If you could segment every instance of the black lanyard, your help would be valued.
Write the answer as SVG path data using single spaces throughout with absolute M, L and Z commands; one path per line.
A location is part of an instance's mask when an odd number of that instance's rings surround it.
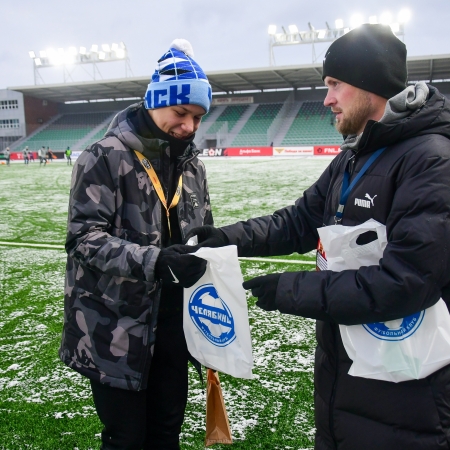
M 344 174 L 339 205 L 337 210 L 335 214 L 335 223 L 338 224 L 342 220 L 344 209 L 350 193 L 353 188 L 360 179 L 366 172 L 369 168 L 375 161 L 383 152 L 387 148 L 386 147 L 379 149 L 371 155 L 371 156 L 366 162 L 360 171 L 349 186 L 350 173 L 348 169 L 349 164 L 350 160 L 347 164 Z

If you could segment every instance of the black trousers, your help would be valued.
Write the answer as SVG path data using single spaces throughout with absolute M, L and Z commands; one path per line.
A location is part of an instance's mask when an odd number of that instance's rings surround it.
M 171 317 L 159 318 L 153 359 L 151 365 L 147 389 L 142 391 L 130 391 L 110 387 L 91 380 L 92 393 L 97 413 L 104 426 L 102 433 L 102 450 L 179 450 L 179 436 L 184 417 L 184 413 L 187 401 L 188 383 L 188 359 L 189 355 L 184 336 L 182 324 L 182 313 Z

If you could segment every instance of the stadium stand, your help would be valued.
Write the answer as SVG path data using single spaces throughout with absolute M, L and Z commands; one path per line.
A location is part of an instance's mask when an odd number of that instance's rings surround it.
M 94 143 L 102 138 L 106 132 L 108 128 L 108 125 L 103 127 L 93 135 L 90 139 L 90 141 Z
M 270 126 L 275 119 L 283 105 L 283 103 L 269 103 L 267 104 L 260 104 L 253 113 L 235 138 L 232 143 L 232 146 L 244 146 L 265 145 L 269 145 L 267 134 L 267 132 Z
M 333 125 L 333 114 L 319 101 L 298 102 L 291 99 L 280 102 L 245 104 L 212 107 L 203 119 L 201 127 L 197 134 L 196 143 L 201 148 L 206 145 L 209 139 L 222 138 L 221 142 L 217 141 L 217 145 L 234 146 L 267 146 L 271 145 L 282 146 L 339 144 L 342 138 Z M 36 150 L 43 146 L 48 146 L 55 151 L 63 151 L 68 145 L 74 150 L 82 150 L 88 145 L 102 138 L 117 111 L 74 113 L 66 113 L 56 116 L 31 135 L 17 143 L 16 151 L 28 145 L 31 150 Z
M 292 146 L 341 144 L 342 138 L 332 125 L 333 117 L 328 109 L 321 105 L 327 92 L 322 79 L 322 63 L 302 65 L 221 71 L 208 74 L 212 86 L 214 106 L 203 120 L 194 140 L 199 149 L 224 148 L 234 146 Z M 45 85 L 34 85 L 9 89 L 23 94 L 23 112 L 24 118 L 20 134 L 5 128 L 0 136 L 0 151 L 9 145 L 13 152 L 21 151 L 26 144 L 34 151 L 43 145 L 58 151 L 70 146 L 74 150 L 81 150 L 91 143 L 102 137 L 115 112 L 141 100 L 148 84 L 148 76 L 121 79 L 84 81 L 68 89 L 68 84 L 52 85 L 51 90 Z M 441 93 L 450 98 L 450 56 L 447 54 L 408 58 L 408 83 L 414 83 L 418 80 L 425 80 L 438 88 Z
M 282 141 L 281 145 L 330 144 L 339 144 L 342 140 L 342 136 L 336 130 L 334 126 L 334 117 L 330 109 L 324 106 L 322 102 L 307 102 L 302 104 L 292 124 Z
M 231 105 L 227 106 L 217 119 L 209 128 L 206 132 L 206 134 L 210 134 L 217 133 L 227 122 L 227 130 L 231 131 L 234 127 L 245 111 L 248 107 L 248 105 Z
M 78 142 L 82 141 L 96 128 L 112 116 L 111 112 L 94 112 L 92 113 L 84 113 L 64 114 L 59 116 L 56 120 L 40 129 L 29 138 L 19 143 L 22 147 L 27 146 L 32 150 L 36 150 L 43 146 L 48 147 L 56 151 L 65 149 L 68 146 L 75 147 Z M 100 131 L 95 135 L 102 136 L 106 130 L 105 128 L 102 135 Z M 91 138 L 92 142 L 97 139 Z

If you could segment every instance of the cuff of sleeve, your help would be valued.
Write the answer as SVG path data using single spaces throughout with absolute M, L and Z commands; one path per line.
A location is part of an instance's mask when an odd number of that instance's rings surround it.
M 149 282 L 155 282 L 155 268 L 156 262 L 159 256 L 161 249 L 152 246 L 148 248 L 148 251 L 144 254 L 143 263 L 144 273 L 145 279 Z
M 301 299 L 295 291 L 296 283 L 301 272 L 286 272 L 281 275 L 278 284 L 276 294 L 275 303 L 278 310 L 282 313 L 286 314 L 301 315 L 302 309 Z

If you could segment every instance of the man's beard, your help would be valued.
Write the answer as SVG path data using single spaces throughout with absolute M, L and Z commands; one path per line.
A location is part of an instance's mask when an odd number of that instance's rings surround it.
M 369 93 L 365 91 L 360 91 L 353 104 L 349 107 L 347 109 L 344 115 L 343 119 L 335 121 L 335 126 L 338 132 L 345 136 L 346 135 L 354 135 L 360 133 L 364 128 L 369 118 L 372 114 L 374 109 L 371 100 Z

